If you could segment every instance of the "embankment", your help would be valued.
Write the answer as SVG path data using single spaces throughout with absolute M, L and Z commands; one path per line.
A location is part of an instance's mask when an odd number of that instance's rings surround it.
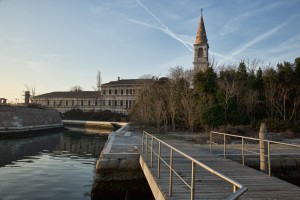
M 22 107 L 18 106 L 0 106 L 0 138 L 5 138 L 26 137 L 47 132 L 52 131 L 63 130 L 63 124 L 59 112 L 55 110 L 43 109 Z
M 77 131 L 82 131 L 88 133 L 92 133 L 108 135 L 113 131 L 118 129 L 127 124 L 128 123 L 122 122 L 107 122 L 95 121 L 91 121 L 71 120 L 63 120 L 63 123 L 66 128 L 70 130 Z

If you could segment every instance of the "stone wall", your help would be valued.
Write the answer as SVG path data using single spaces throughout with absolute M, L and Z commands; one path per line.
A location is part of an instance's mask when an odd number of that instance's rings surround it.
M 0 132 L 14 132 L 35 130 L 59 127 L 63 127 L 62 121 L 59 112 L 55 110 L 39 109 L 35 108 L 31 108 L 16 106 L 0 106 Z

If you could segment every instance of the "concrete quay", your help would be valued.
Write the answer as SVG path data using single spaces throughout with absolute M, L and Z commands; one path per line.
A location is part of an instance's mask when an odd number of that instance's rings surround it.
M 92 199 L 136 199 L 154 199 L 150 188 L 139 163 L 139 158 L 140 154 L 136 151 L 136 147 L 141 149 L 142 139 L 142 135 L 139 129 L 130 124 L 128 124 L 110 134 L 103 150 L 96 164 L 96 171 L 92 188 L 91 195 Z
M 103 150 L 97 162 L 96 166 L 96 170 L 100 172 L 116 170 L 121 171 L 137 171 L 140 169 L 139 162 L 139 154 L 136 150 L 136 146 L 139 149 L 141 145 L 142 135 L 141 133 L 133 129 L 132 125 L 126 124 L 121 128 L 114 132 L 110 134 Z

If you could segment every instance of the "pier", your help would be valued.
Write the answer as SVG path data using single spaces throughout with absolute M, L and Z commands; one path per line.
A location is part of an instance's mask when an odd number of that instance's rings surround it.
M 299 199 L 300 195 L 300 187 L 294 185 L 274 177 L 269 177 L 268 173 L 264 173 L 228 159 L 211 153 L 207 145 L 202 146 L 188 141 L 176 139 L 162 135 L 152 135 L 146 132 L 142 133 L 136 129 L 132 129 L 131 125 L 128 125 L 110 137 L 99 159 L 97 166 L 97 170 L 108 170 L 111 166 L 114 170 L 123 169 L 127 171 L 141 169 L 145 176 L 155 199 Z

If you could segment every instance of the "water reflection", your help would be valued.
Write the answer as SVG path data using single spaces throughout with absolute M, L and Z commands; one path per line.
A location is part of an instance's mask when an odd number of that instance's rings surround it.
M 93 135 L 88 135 L 78 132 L 65 131 L 67 132 L 26 139 L 10 140 L 0 140 L 0 199 L 86 199 L 90 199 L 90 192 L 94 174 L 95 162 L 103 148 L 107 138 Z

